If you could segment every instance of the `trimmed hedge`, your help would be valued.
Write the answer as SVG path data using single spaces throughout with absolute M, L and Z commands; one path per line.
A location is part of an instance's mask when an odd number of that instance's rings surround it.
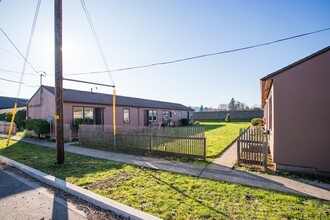
M 79 125 L 82 124 L 94 124 L 94 120 L 90 118 L 78 118 L 80 119 L 75 119 L 74 122 L 74 126 L 77 130 L 79 129 Z
M 38 138 L 40 138 L 40 135 L 43 134 L 49 134 L 50 132 L 50 126 L 46 119 L 28 119 L 26 121 L 25 119 L 26 128 L 29 130 L 31 130 L 38 134 Z
M 225 118 L 225 122 L 228 122 L 226 123 L 231 122 L 231 117 L 229 113 L 228 113 Z
M 260 118 L 254 118 L 251 120 L 251 124 L 254 126 L 263 126 L 263 120 Z

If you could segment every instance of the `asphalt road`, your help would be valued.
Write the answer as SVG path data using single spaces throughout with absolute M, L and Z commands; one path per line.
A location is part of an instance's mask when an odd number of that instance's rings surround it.
M 74 205 L 62 199 L 55 196 L 45 188 L 40 186 L 37 182 L 32 182 L 22 177 L 2 169 L 0 164 L 0 219 L 5 220 L 10 219 L 45 219 L 62 219 L 60 220 L 73 219 L 77 220 L 86 219 L 86 215 L 81 211 L 77 210 Z

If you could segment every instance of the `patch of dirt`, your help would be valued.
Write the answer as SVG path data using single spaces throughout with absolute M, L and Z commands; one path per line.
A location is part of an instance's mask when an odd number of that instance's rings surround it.
M 130 180 L 137 176 L 130 172 L 121 172 L 112 176 L 101 181 L 95 182 L 88 185 L 88 188 L 100 190 L 109 189 L 115 188 L 122 183 Z

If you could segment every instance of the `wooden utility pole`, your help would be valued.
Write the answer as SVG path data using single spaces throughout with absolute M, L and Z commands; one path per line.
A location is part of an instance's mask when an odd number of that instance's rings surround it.
M 55 117 L 56 137 L 56 144 L 57 160 L 57 164 L 64 164 L 64 146 L 63 123 L 63 96 L 62 92 L 63 88 L 63 80 L 62 49 L 62 0 L 55 0 L 55 12 L 54 16 L 55 20 L 55 91 L 56 113 Z

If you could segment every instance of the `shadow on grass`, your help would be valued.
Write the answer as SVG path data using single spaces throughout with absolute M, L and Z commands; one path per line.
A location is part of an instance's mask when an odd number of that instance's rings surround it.
M 5 141 L 0 139 L 0 154 L 4 156 L 46 173 L 64 180 L 68 177 L 77 178 L 81 178 L 88 174 L 107 171 L 115 169 L 121 169 L 126 165 L 121 163 L 80 155 L 67 152 L 65 152 L 65 163 L 61 165 L 56 164 L 56 150 L 54 149 L 44 147 L 20 142 L 12 143 L 9 147 L 3 148 Z
M 217 129 L 221 127 L 226 126 L 226 124 L 212 123 L 208 124 L 206 123 L 202 123 L 199 125 L 204 127 L 206 132 L 212 130 Z
M 231 217 L 222 211 L 214 208 L 204 203 L 203 201 L 193 197 L 187 194 L 183 191 L 176 187 L 157 177 L 151 173 L 148 173 L 148 175 L 149 175 L 155 179 L 163 184 L 167 185 L 170 188 L 174 190 L 178 193 L 179 193 L 183 196 L 188 198 L 191 199 L 199 204 L 204 207 L 210 210 L 211 210 L 216 213 L 220 214 L 225 217 L 227 218 Z

